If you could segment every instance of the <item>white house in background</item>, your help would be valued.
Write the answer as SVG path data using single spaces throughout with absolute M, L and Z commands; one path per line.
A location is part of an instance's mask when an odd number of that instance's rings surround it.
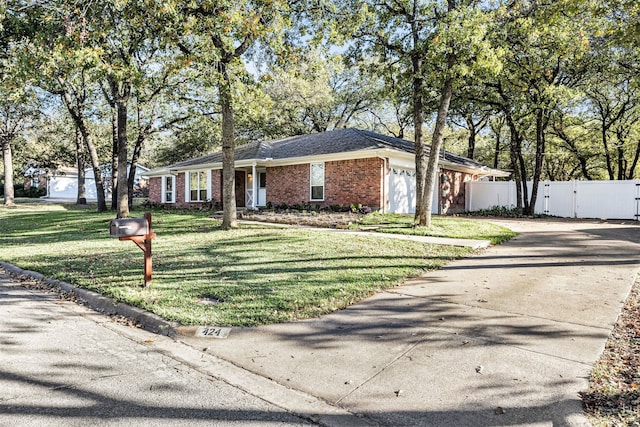
M 78 168 L 62 167 L 57 170 L 50 172 L 46 177 L 46 185 L 47 191 L 46 198 L 57 199 L 76 199 L 78 191 Z M 92 167 L 85 169 L 85 179 L 86 195 L 87 201 L 97 201 L 95 177 Z M 138 165 L 136 170 L 134 186 L 134 190 L 147 188 L 148 179 L 144 175 L 150 170 L 144 166 Z M 111 169 L 110 165 L 105 165 L 105 167 L 101 167 L 102 175 L 106 191 L 105 196 L 107 200 L 111 200 Z

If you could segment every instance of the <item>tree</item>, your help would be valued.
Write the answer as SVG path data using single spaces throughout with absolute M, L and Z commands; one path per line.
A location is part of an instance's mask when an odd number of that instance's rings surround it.
M 13 44 L 12 51 L 18 62 L 17 71 L 34 80 L 34 84 L 42 89 L 60 97 L 75 125 L 82 136 L 83 142 L 91 159 L 91 163 L 95 176 L 98 213 L 106 210 L 104 187 L 96 145 L 90 129 L 89 118 L 95 111 L 88 102 L 89 97 L 94 95 L 90 82 L 93 77 L 91 73 L 98 49 L 86 43 L 88 35 L 82 15 L 82 8 L 74 8 L 64 2 L 27 3 L 15 10 L 12 16 L 20 30 L 14 32 L 21 35 Z
M 307 52 L 301 52 L 297 60 L 274 66 L 261 79 L 265 87 L 264 91 L 271 100 L 271 113 L 265 129 L 265 136 L 273 138 L 319 132 L 347 127 L 359 120 L 365 122 L 365 114 L 373 111 L 380 102 L 382 90 L 380 78 L 369 72 L 367 64 L 345 64 L 341 57 L 317 48 Z
M 454 117 L 451 118 L 451 122 L 468 131 L 466 158 L 474 159 L 478 134 L 483 130 L 488 123 L 493 113 L 492 109 L 485 105 L 478 105 L 467 99 L 464 95 L 458 97 L 453 108 Z M 456 120 L 461 119 L 462 121 Z
M 4 205 L 14 205 L 14 179 L 13 145 L 17 139 L 21 137 L 30 120 L 36 116 L 38 112 L 35 95 L 28 78 L 28 74 L 22 71 L 20 62 L 12 47 L 23 35 L 23 29 L 18 21 L 13 16 L 7 17 L 7 2 L 0 2 L 0 44 L 2 48 L 0 55 L 0 148 L 2 152 L 4 173 Z M 10 16 L 14 11 L 10 10 Z
M 438 171 L 439 151 L 441 147 L 450 103 L 454 90 L 467 76 L 484 74 L 499 67 L 498 55 L 487 42 L 486 34 L 492 21 L 493 12 L 485 2 L 451 0 L 443 1 L 434 0 L 425 2 L 417 0 L 349 2 L 345 0 L 345 4 L 340 3 L 338 10 L 357 11 L 354 15 L 361 18 L 354 32 L 350 21 L 346 30 L 354 39 L 351 55 L 358 57 L 368 56 L 378 61 L 382 69 L 395 68 L 403 75 L 403 79 L 411 89 L 410 95 L 413 117 L 416 171 L 416 202 L 415 225 L 430 226 L 432 197 Z M 429 92 L 433 94 L 436 119 L 429 152 L 423 141 L 423 127 L 425 114 L 426 96 Z
M 21 87 L 11 87 L 5 80 L 0 87 L 0 144 L 2 152 L 4 171 L 4 205 L 14 205 L 14 184 L 13 177 L 14 173 L 13 154 L 12 144 L 19 138 L 32 117 L 37 114 L 37 110 L 34 106 L 34 99 L 33 94 L 29 89 Z
M 223 164 L 223 228 L 232 228 L 237 226 L 235 195 L 235 102 L 234 92 L 238 79 L 247 74 L 242 58 L 251 48 L 259 43 L 276 49 L 281 40 L 282 27 L 287 24 L 286 17 L 289 7 L 287 2 L 280 0 L 266 2 L 251 0 L 232 1 L 228 0 L 207 0 L 194 4 L 186 4 L 178 3 L 176 11 L 177 24 L 176 41 L 184 54 L 198 66 L 206 72 L 207 81 L 216 88 L 221 115 Z
M 552 116 L 580 83 L 585 76 L 583 57 L 590 47 L 584 31 L 586 15 L 581 13 L 580 1 L 564 0 L 553 4 L 523 3 L 506 8 L 501 15 L 500 31 L 494 33 L 496 46 L 501 43 L 507 53 L 504 58 L 504 70 L 496 78 L 486 84 L 491 93 L 485 100 L 504 115 L 510 134 L 511 166 L 517 187 L 517 207 L 527 214 L 532 214 L 537 199 L 538 185 L 542 175 L 546 150 L 548 128 Z M 528 151 L 533 151 L 532 167 L 528 168 L 528 162 L 525 158 Z M 531 173 L 533 183 L 530 196 L 526 183 Z

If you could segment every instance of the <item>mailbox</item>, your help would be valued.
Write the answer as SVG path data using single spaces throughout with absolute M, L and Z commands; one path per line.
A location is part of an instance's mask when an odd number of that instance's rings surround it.
M 126 218 L 124 219 L 115 219 L 110 222 L 110 235 L 114 237 L 143 236 L 149 235 L 149 224 L 146 218 Z

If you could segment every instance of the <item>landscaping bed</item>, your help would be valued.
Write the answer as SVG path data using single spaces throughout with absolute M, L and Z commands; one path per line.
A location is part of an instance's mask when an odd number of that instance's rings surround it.
M 603 353 L 593 369 L 590 378 L 589 389 L 581 394 L 585 410 L 595 426 L 621 427 L 626 426 L 640 426 L 640 278 L 634 285 L 631 292 L 608 340 Z
M 264 211 L 262 212 L 250 211 L 242 214 L 242 219 L 252 221 L 256 221 L 301 226 L 305 226 L 325 228 L 332 228 L 345 229 L 358 222 L 364 215 L 359 213 L 345 212 L 318 212 L 314 211 L 310 212 L 282 212 Z

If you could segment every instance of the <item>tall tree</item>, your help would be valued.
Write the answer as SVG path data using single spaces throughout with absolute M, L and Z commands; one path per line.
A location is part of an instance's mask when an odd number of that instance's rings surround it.
M 16 54 L 13 45 L 29 34 L 29 30 L 15 16 L 18 4 L 11 4 L 11 8 L 7 15 L 7 2 L 3 1 L 0 5 L 0 43 L 1 50 L 0 57 L 0 148 L 2 153 L 4 174 L 4 205 L 14 205 L 14 174 L 13 145 L 23 133 L 30 120 L 37 115 L 38 111 L 35 94 L 28 73 L 21 68 L 20 58 Z
M 26 88 L 7 85 L 6 79 L 0 86 L 0 145 L 2 152 L 4 172 L 4 205 L 14 205 L 14 183 L 13 144 L 19 138 L 33 116 L 37 114 L 37 110 L 34 106 L 34 99 L 33 92 Z
M 404 80 L 411 89 L 410 103 L 412 107 L 416 170 L 416 203 L 415 224 L 422 226 L 431 226 L 431 206 L 438 170 L 439 154 L 450 103 L 454 90 L 466 76 L 483 74 L 499 67 L 498 55 L 487 42 L 486 35 L 492 21 L 491 5 L 485 2 L 465 0 L 449 0 L 354 1 L 344 0 L 338 10 L 357 11 L 354 15 L 361 18 L 355 30 L 351 21 L 346 31 L 354 40 L 351 52 L 357 56 L 368 56 L 378 61 L 382 69 L 397 68 L 404 76 Z M 432 107 L 435 111 L 435 125 L 430 149 L 425 145 L 423 131 L 426 112 L 431 112 Z M 435 98 L 435 102 L 427 109 L 428 100 Z
M 41 3 L 28 3 L 19 8 L 14 16 L 26 30 L 24 36 L 12 46 L 20 62 L 20 71 L 31 76 L 35 84 L 44 90 L 59 96 L 80 132 L 90 158 L 95 177 L 97 200 L 97 210 L 101 212 L 106 210 L 104 187 L 96 145 L 90 128 L 89 117 L 96 111 L 88 101 L 94 94 L 91 83 L 93 64 L 99 49 L 88 44 L 88 30 L 85 24 L 82 7 L 75 8 L 64 2 L 50 2 Z
M 510 133 L 511 165 L 517 188 L 517 207 L 527 214 L 532 214 L 537 200 L 538 185 L 542 175 L 546 150 L 548 127 L 553 114 L 585 76 L 582 58 L 589 49 L 589 43 L 585 34 L 587 14 L 580 7 L 581 1 L 564 0 L 552 3 L 528 3 L 514 4 L 504 9 L 501 18 L 502 26 L 493 35 L 496 44 L 501 44 L 507 52 L 505 56 L 503 73 L 485 85 L 493 91 L 493 101 L 489 101 L 504 114 Z M 533 151 L 533 164 L 530 168 L 525 157 L 528 150 Z M 530 175 L 533 182 L 530 195 L 526 183 Z
M 235 196 L 235 106 L 236 100 L 234 94 L 238 79 L 246 75 L 247 71 L 243 58 L 251 48 L 258 45 L 276 48 L 281 41 L 282 30 L 287 24 L 286 16 L 289 10 L 289 4 L 283 0 L 264 1 L 248 0 L 235 1 L 225 0 L 206 0 L 201 2 L 176 5 L 178 26 L 176 40 L 183 52 L 198 66 L 205 70 L 209 82 L 216 88 L 221 115 L 223 164 L 223 228 L 232 228 L 237 226 L 237 220 Z

